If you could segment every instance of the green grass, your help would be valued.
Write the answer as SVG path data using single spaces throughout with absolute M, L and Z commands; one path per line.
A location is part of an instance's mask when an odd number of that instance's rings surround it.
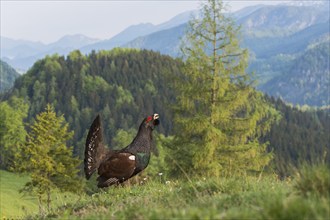
M 309 197 L 303 197 L 296 193 L 291 182 L 280 181 L 275 178 L 268 177 L 260 180 L 256 178 L 216 179 L 195 179 L 190 182 L 183 180 L 165 183 L 158 181 L 159 180 L 148 182 L 143 186 L 116 187 L 101 191 L 90 196 L 85 196 L 78 202 L 69 204 L 53 213 L 53 217 L 73 219 L 329 219 L 329 198 L 313 196 Z
M 19 193 L 19 190 L 22 189 L 25 183 L 29 181 L 28 175 L 16 174 L 2 170 L 0 170 L 0 219 L 13 219 L 22 218 L 28 216 L 37 216 L 39 212 L 38 202 L 37 198 L 32 196 L 26 195 Z M 68 202 L 75 201 L 80 198 L 76 195 L 65 193 L 53 192 L 51 196 L 52 200 L 52 209 L 55 210 L 59 207 L 63 206 Z
M 21 217 L 29 213 L 38 213 L 38 207 L 37 200 L 32 197 L 23 197 L 23 195 L 18 192 L 24 185 L 28 180 L 28 176 L 24 175 L 22 176 L 1 170 L 0 171 L 0 216 L 2 219 L 7 218 L 16 218 Z
M 296 180 L 279 181 L 276 177 L 269 176 L 261 178 L 247 177 L 226 179 L 216 178 L 207 179 L 201 178 L 188 180 L 184 179 L 173 180 L 167 181 L 159 178 L 153 179 L 148 179 L 143 185 L 129 185 L 97 190 L 94 194 L 77 197 L 67 196 L 65 199 L 62 195 L 60 202 L 54 206 L 52 212 L 47 216 L 50 218 L 67 219 L 321 219 L 329 219 L 329 204 L 330 200 L 328 195 L 321 195 L 312 191 L 306 195 L 301 193 L 301 188 L 297 188 L 297 184 L 304 184 Z M 25 215 L 26 218 L 38 219 L 40 217 L 34 211 Z

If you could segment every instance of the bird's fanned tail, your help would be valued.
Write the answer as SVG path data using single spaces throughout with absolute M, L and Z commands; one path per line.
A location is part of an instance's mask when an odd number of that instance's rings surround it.
M 103 144 L 103 139 L 102 128 L 99 114 L 93 122 L 89 130 L 88 135 L 86 140 L 85 149 L 84 168 L 86 179 L 89 179 L 91 176 L 98 168 L 102 159 L 106 154 L 106 150 Z

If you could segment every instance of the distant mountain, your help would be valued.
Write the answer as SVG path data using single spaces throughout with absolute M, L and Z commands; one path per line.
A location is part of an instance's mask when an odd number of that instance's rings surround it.
M 265 5 L 261 4 L 258 5 L 250 6 L 244 8 L 237 11 L 233 14 L 236 19 L 239 19 L 247 16 L 251 14 L 257 10 L 263 7 L 265 7 Z
M 51 49 L 58 48 L 71 48 L 71 50 L 77 49 L 85 46 L 91 44 L 95 43 L 99 41 L 99 39 L 96 39 L 90 38 L 80 34 L 75 34 L 77 35 L 67 35 L 63 37 L 57 41 L 46 46 Z
M 249 35 L 245 35 L 243 41 L 243 46 L 249 48 L 254 55 L 258 58 L 264 59 L 264 58 L 268 59 L 279 54 L 293 54 L 303 52 L 309 45 L 319 41 L 324 41 L 329 35 L 329 19 L 327 22 L 314 24 L 304 29 L 287 36 L 272 37 L 268 36 L 262 37 L 258 37 Z
M 153 24 L 149 23 L 144 23 L 146 24 L 133 25 L 127 28 L 123 31 L 116 35 L 112 38 L 107 40 L 103 40 L 93 44 L 80 48 L 82 52 L 87 54 L 93 50 L 97 51 L 100 50 L 109 50 L 113 48 L 118 47 L 140 36 L 146 35 L 153 32 L 153 30 L 155 27 Z
M 16 40 L 4 37 L 1 36 L 1 59 L 5 58 L 9 60 L 11 59 L 20 58 L 18 57 L 32 56 L 39 53 L 46 45 L 42 43 L 38 42 L 34 42 L 25 40 Z
M 187 24 L 183 24 L 181 25 L 176 27 L 161 31 L 145 36 L 136 38 L 136 39 L 126 44 L 122 45 L 122 47 L 130 48 L 143 49 L 147 49 L 156 51 L 160 51 L 161 53 L 169 55 L 175 57 L 179 56 L 180 52 L 180 40 L 183 35 L 184 37 L 185 30 L 187 26 Z
M 243 30 L 245 35 L 251 35 L 257 37 L 268 37 L 287 36 L 316 24 L 321 23 L 327 22 L 329 19 L 329 13 L 330 12 L 318 7 L 312 7 L 302 6 L 302 7 L 282 5 L 278 5 L 276 6 L 265 6 L 260 8 L 256 10 L 244 17 L 238 19 L 238 23 L 244 27 Z
M 6 63 L 1 60 L 0 61 L 0 93 L 1 93 L 8 90 L 9 89 L 13 86 L 14 82 L 20 75 L 20 74 L 16 72 L 13 68 Z
M 283 74 L 276 77 L 261 86 L 261 90 L 267 91 L 268 94 L 279 97 L 289 102 L 296 103 L 307 104 L 313 106 L 319 106 L 330 105 L 330 97 L 329 90 L 330 80 L 329 69 L 330 47 L 330 42 L 326 42 L 317 45 L 309 49 L 300 56 L 290 62 L 287 69 Z
M 1 42 L 1 50 L 5 49 L 12 49 L 19 46 L 26 45 L 24 46 L 29 47 L 35 49 L 40 49 L 46 45 L 40 42 L 36 42 L 25 40 L 16 40 L 1 36 L 0 38 Z
M 83 35 L 68 35 L 63 37 L 57 41 L 53 43 L 48 44 L 44 44 L 39 42 L 35 42 L 23 40 L 15 40 L 1 36 L 1 59 L 5 61 L 13 67 L 18 70 L 22 70 L 24 72 L 33 65 L 33 63 L 47 55 L 58 53 L 59 54 L 65 55 L 74 49 L 78 49 L 88 44 L 96 43 L 97 39 L 90 38 Z
M 87 37 L 83 35 L 68 35 L 51 44 L 44 44 L 39 42 L 35 42 L 19 40 L 13 40 L 5 37 L 1 37 L 1 58 L 15 68 L 20 70 L 23 72 L 27 71 L 33 64 L 33 63 L 47 55 L 55 54 L 56 53 L 60 55 L 66 55 L 71 51 L 77 49 L 86 54 L 90 53 L 93 50 L 97 51 L 100 50 L 109 50 L 113 48 L 122 46 L 135 39 L 142 36 L 172 28 L 187 22 L 191 17 L 193 11 L 189 11 L 180 14 L 165 22 L 158 25 L 154 25 L 150 23 L 140 24 L 131 26 L 110 39 L 106 40 L 99 40 Z
M 168 21 L 156 26 L 155 31 L 159 31 L 168 29 L 179 26 L 183 24 L 186 24 L 193 16 L 197 15 L 198 11 L 186 11 L 188 12 L 184 12 L 180 14 L 179 14 Z
M 321 38 L 329 32 L 329 12 L 319 8 L 311 7 L 277 6 L 272 6 L 258 5 L 245 8 L 234 13 L 232 17 L 236 18 L 238 23 L 242 25 L 243 37 L 243 46 L 248 47 L 257 57 L 269 57 L 279 53 L 295 53 L 303 51 L 312 41 Z M 158 32 L 137 38 L 123 45 L 125 47 L 143 48 L 156 50 L 166 54 L 173 55 L 179 54 L 178 47 L 179 42 L 184 33 L 184 24 L 167 30 L 162 32 Z
M 251 53 L 258 59 L 267 59 L 280 54 L 295 54 L 303 51 L 311 44 L 325 40 L 329 33 L 329 22 L 324 23 L 319 23 L 288 36 L 276 37 L 260 37 L 244 36 L 242 46 L 249 48 Z M 123 47 L 155 50 L 167 55 L 176 56 L 180 55 L 180 40 L 184 35 L 187 25 L 184 24 L 177 27 L 158 32 L 145 36 L 137 38 L 121 46 Z
M 150 23 L 141 24 L 137 25 L 133 25 L 129 27 L 115 36 L 110 39 L 98 42 L 84 47 L 80 49 L 83 53 L 88 53 L 94 50 L 98 51 L 99 50 L 109 50 L 116 47 L 127 46 L 129 42 L 138 38 L 140 39 L 136 41 L 141 41 L 143 36 L 146 36 L 153 33 L 177 27 L 188 22 L 193 14 L 196 13 L 193 11 L 187 11 L 176 16 L 166 22 L 162 23 L 158 25 L 154 25 Z M 133 43 L 129 45 L 135 45 L 134 48 L 139 48 L 138 43 Z

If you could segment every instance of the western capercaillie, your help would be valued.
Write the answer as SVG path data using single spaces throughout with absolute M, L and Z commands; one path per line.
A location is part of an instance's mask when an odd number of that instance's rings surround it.
M 106 187 L 123 182 L 137 174 L 146 168 L 149 164 L 150 154 L 152 143 L 152 131 L 159 123 L 159 114 L 154 114 L 143 119 L 136 136 L 130 144 L 121 150 L 111 150 L 106 148 L 103 142 L 103 135 L 100 116 L 98 115 L 93 122 L 87 136 L 85 148 L 84 171 L 88 180 L 97 169 L 99 177 L 97 179 L 99 188 Z

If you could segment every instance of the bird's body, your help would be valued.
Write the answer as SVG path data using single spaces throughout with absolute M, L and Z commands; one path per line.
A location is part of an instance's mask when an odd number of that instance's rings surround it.
M 99 175 L 98 179 L 98 187 L 107 187 L 111 185 L 121 183 L 139 173 L 147 167 L 150 159 L 150 152 L 152 141 L 152 132 L 155 126 L 159 124 L 158 118 L 159 118 L 158 114 L 155 114 L 144 119 L 139 128 L 137 135 L 129 145 L 123 149 L 114 151 L 105 148 L 103 143 L 102 128 L 100 119 L 100 115 L 96 117 L 91 126 L 86 141 L 84 167 L 86 178 L 89 179 L 92 174 L 97 170 Z

